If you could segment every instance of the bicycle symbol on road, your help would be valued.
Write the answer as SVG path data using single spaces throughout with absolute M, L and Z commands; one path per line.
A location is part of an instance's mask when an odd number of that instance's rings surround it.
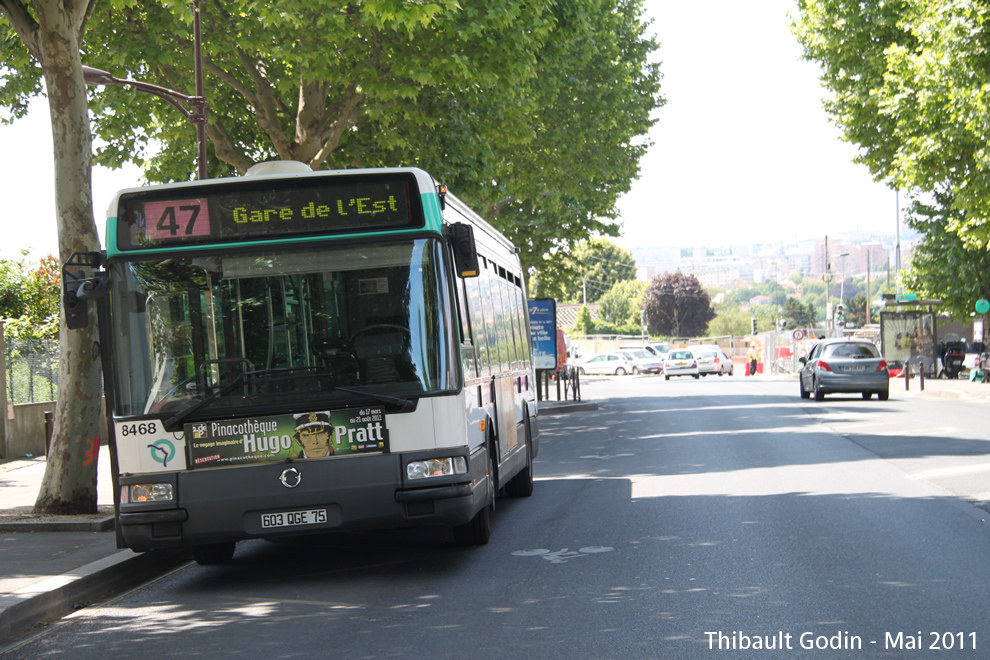
M 552 563 L 557 564 L 566 563 L 568 560 L 585 556 L 613 551 L 615 548 L 602 546 L 590 546 L 581 548 L 576 551 L 572 551 L 567 548 L 552 552 L 548 549 L 543 549 L 521 550 L 512 552 L 512 556 L 527 557 L 539 557 Z

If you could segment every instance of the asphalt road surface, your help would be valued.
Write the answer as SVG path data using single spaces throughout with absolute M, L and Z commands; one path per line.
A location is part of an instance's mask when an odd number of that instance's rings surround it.
M 893 394 L 889 402 L 837 396 L 820 403 L 798 399 L 796 383 L 737 377 L 664 381 L 656 376 L 589 379 L 583 391 L 600 409 L 544 418 L 535 494 L 527 499 L 498 501 L 490 545 L 468 550 L 453 547 L 450 532 L 440 529 L 323 537 L 288 543 L 242 542 L 230 566 L 205 568 L 191 564 L 101 606 L 87 608 L 45 630 L 9 652 L 11 658 L 225 657 L 254 658 L 714 658 L 727 657 L 990 658 L 990 514 L 972 503 L 990 491 L 990 445 L 985 406 Z

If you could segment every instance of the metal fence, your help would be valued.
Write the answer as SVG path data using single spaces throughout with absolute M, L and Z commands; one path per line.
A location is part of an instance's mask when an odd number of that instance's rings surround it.
M 59 358 L 59 345 L 57 340 L 21 340 L 7 337 L 4 342 L 7 389 L 7 398 L 15 404 L 32 403 L 56 400 L 58 388 Z

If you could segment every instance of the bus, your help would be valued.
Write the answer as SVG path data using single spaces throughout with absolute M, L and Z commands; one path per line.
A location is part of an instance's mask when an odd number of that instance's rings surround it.
M 525 497 L 533 492 L 533 461 L 539 450 L 538 404 L 523 273 L 516 247 L 427 173 L 417 167 L 316 171 L 301 163 L 281 161 L 254 165 L 245 176 L 141 187 L 118 192 L 108 212 L 104 252 L 75 253 L 62 267 L 67 326 L 72 330 L 99 321 L 119 546 L 139 551 L 188 546 L 199 564 L 228 563 L 239 540 L 428 525 L 448 527 L 457 545 L 487 544 L 496 496 Z

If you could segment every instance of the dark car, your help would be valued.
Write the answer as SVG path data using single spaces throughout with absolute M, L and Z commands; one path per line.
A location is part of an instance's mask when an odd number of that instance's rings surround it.
M 799 374 L 800 397 L 806 399 L 814 395 L 815 400 L 822 401 L 826 394 L 841 393 L 860 393 L 864 399 L 869 399 L 875 393 L 881 401 L 889 399 L 889 375 L 887 363 L 873 343 L 862 339 L 835 338 L 824 340 L 814 346 L 808 356 L 799 360 L 802 365 Z

